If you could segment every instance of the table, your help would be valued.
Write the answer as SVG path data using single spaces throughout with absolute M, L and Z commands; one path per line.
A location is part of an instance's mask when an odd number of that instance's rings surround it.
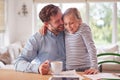
M 33 73 L 19 72 L 14 70 L 6 69 L 0 69 L 0 80 L 47 80 L 53 75 L 42 75 Z M 89 78 L 85 77 L 83 73 L 81 72 L 77 72 L 77 73 L 86 79 L 83 80 L 91 80 Z

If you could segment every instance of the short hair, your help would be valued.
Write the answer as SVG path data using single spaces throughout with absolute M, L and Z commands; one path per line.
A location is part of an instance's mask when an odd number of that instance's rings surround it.
M 46 22 L 49 21 L 51 16 L 55 16 L 58 12 L 59 10 L 60 12 L 60 8 L 59 7 L 52 4 L 50 4 L 46 6 L 42 8 L 42 9 L 39 14 L 39 18 L 40 18 L 42 22 Z
M 69 8 L 64 12 L 63 17 L 67 15 L 74 15 L 77 19 L 81 19 L 81 17 L 80 13 L 77 8 Z

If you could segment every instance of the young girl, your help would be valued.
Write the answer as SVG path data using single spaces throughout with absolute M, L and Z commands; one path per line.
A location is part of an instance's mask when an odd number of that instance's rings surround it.
M 84 23 L 82 23 L 81 15 L 80 15 L 79 11 L 75 8 L 70 8 L 68 9 L 67 9 L 63 15 L 64 26 L 65 30 L 65 37 L 66 53 L 66 66 L 67 70 L 75 69 L 77 71 L 85 71 L 86 74 L 94 74 L 98 72 L 97 61 L 96 50 L 96 46 L 95 48 L 94 42 L 92 38 L 92 35 L 90 27 Z

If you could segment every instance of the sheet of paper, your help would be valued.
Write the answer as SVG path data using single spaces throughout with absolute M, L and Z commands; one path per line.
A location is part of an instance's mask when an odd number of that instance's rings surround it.
M 120 73 L 115 73 L 116 76 L 120 77 Z
M 58 77 L 80 77 L 78 78 L 83 79 L 83 77 L 77 74 L 75 70 L 72 70 L 68 71 L 64 71 L 59 74 L 53 74 L 53 76 Z
M 84 75 L 87 77 L 93 80 L 97 80 L 101 78 L 105 78 L 116 79 L 120 79 L 120 77 L 117 76 L 112 73 L 97 73 L 99 74 L 89 75 Z

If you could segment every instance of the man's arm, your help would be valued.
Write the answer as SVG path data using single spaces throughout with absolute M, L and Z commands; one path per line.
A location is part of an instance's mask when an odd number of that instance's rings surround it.
M 40 34 L 45 35 L 47 31 L 47 23 L 45 24 L 44 22 L 43 26 L 39 29 Z
M 41 63 L 37 64 L 34 64 L 30 62 L 37 56 L 37 52 L 38 48 L 37 42 L 34 36 L 32 36 L 27 43 L 24 48 L 22 52 L 18 58 L 16 59 L 15 64 L 15 69 L 19 71 L 28 72 L 32 72 L 39 73 L 38 69 L 40 64 Z

